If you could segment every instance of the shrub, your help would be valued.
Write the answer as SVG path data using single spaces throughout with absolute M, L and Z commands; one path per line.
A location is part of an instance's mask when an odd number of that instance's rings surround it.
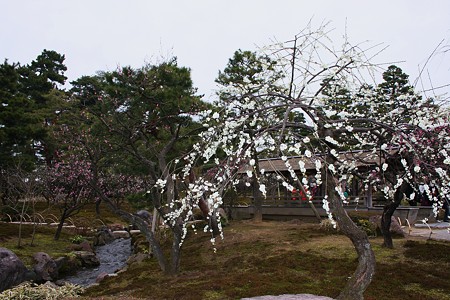
M 358 219 L 356 224 L 357 224 L 358 227 L 365 231 L 368 236 L 377 236 L 376 228 L 377 230 L 377 228 L 375 224 L 366 219 Z
M 69 240 L 74 244 L 79 244 L 85 240 L 85 239 L 86 238 L 81 235 L 76 235 Z
M 50 300 L 65 299 L 68 297 L 77 297 L 84 292 L 84 288 L 80 287 L 80 286 L 67 283 L 63 286 L 59 287 L 51 283 L 48 283 L 40 285 L 33 284 L 26 282 L 13 288 L 0 293 L 0 300 L 13 300 L 17 299 L 36 300 L 42 300 L 40 299 Z

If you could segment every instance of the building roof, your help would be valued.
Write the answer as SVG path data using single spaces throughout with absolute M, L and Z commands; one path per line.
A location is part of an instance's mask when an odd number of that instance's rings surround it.
M 345 152 L 338 153 L 338 161 L 349 161 L 354 162 L 356 167 L 380 165 L 384 162 L 384 158 L 377 153 L 370 151 L 349 151 Z M 315 164 L 317 159 L 323 161 L 325 155 L 317 154 L 309 158 L 305 156 L 293 156 L 287 158 L 287 162 L 291 165 L 294 170 L 300 170 L 299 162 L 303 161 L 307 170 L 315 170 Z M 288 171 L 285 161 L 278 157 L 279 158 L 271 158 L 259 159 L 259 168 L 265 170 L 265 172 L 277 172 Z M 248 163 L 239 169 L 239 173 L 244 173 L 253 169 Z M 393 154 L 396 150 L 391 150 Z

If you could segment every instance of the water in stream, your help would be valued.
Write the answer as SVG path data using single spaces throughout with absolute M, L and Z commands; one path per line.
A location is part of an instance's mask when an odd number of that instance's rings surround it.
M 64 280 L 74 284 L 85 286 L 88 286 L 94 283 L 99 274 L 106 273 L 111 274 L 122 268 L 126 265 L 126 262 L 132 252 L 131 239 L 117 239 L 106 245 L 96 247 L 95 251 L 96 255 L 100 262 L 100 266 L 93 268 L 86 268 L 79 271 L 74 275 L 64 278 Z

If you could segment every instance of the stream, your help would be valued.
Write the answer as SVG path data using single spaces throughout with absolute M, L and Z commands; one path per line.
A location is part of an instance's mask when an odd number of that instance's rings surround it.
M 131 239 L 116 239 L 113 241 L 105 245 L 96 247 L 95 251 L 96 255 L 100 262 L 99 266 L 92 268 L 85 268 L 79 271 L 74 275 L 64 278 L 65 281 L 83 286 L 88 286 L 94 283 L 99 274 L 106 273 L 111 274 L 124 267 L 128 258 L 132 255 Z

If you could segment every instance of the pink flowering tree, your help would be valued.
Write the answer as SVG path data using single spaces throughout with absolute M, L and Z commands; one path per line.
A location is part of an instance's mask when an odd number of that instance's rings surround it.
M 52 204 L 59 208 L 60 212 L 59 222 L 53 239 L 58 240 L 60 236 L 63 226 L 68 218 L 76 214 L 88 203 L 94 199 L 90 185 L 93 179 L 92 167 L 90 162 L 79 157 L 74 154 L 70 154 L 65 158 L 54 161 L 52 165 L 47 167 L 46 172 L 44 197 Z
M 224 192 L 239 183 L 239 171 L 244 164 L 254 169 L 246 175 L 259 182 L 258 189 L 262 195 L 266 195 L 265 170 L 258 168 L 254 155 L 256 149 L 280 154 L 289 172 L 287 176 L 280 174 L 278 178 L 287 190 L 293 191 L 293 182 L 301 187 L 311 202 L 311 197 L 307 189 L 306 163 L 314 165 L 317 184 L 323 184 L 326 191 L 322 207 L 327 211 L 329 219 L 351 240 L 358 255 L 358 266 L 347 282 L 338 299 L 361 299 L 375 272 L 375 257 L 368 237 L 350 218 L 345 210 L 346 198 L 341 183 L 354 177 L 371 180 L 370 172 L 359 168 L 357 151 L 363 150 L 376 157 L 381 152 L 387 155 L 394 147 L 398 156 L 393 161 L 387 160 L 375 170 L 382 175 L 390 168 L 402 171 L 381 182 L 383 191 L 391 201 L 395 193 L 404 194 L 400 189 L 404 183 L 413 180 L 413 174 L 424 170 L 421 164 L 425 161 L 434 164 L 427 151 L 417 152 L 417 130 L 423 130 L 431 134 L 430 129 L 444 124 L 443 111 L 429 108 L 424 101 L 413 93 L 387 99 L 388 104 L 395 103 L 405 97 L 415 97 L 418 102 L 415 107 L 407 107 L 414 118 L 401 118 L 406 108 L 399 105 L 381 115 L 369 114 L 370 109 L 379 104 L 377 91 L 366 84 L 368 79 L 373 78 L 380 69 L 368 59 L 377 53 L 376 48 L 368 47 L 366 51 L 363 44 L 352 46 L 346 38 L 342 45 L 336 46 L 329 37 L 327 24 L 315 29 L 308 27 L 291 41 L 262 48 L 261 52 L 277 64 L 261 64 L 263 71 L 253 74 L 253 80 L 242 79 L 238 85 L 245 85 L 245 91 L 231 81 L 222 87 L 222 95 L 228 95 L 227 101 L 218 102 L 219 111 L 206 111 L 200 115 L 206 130 L 200 134 L 201 140 L 184 159 L 185 165 L 181 171 L 171 176 L 185 179 L 197 163 L 216 164 L 218 171 L 206 173 L 190 183 L 185 195 L 175 200 L 177 209 L 166 216 L 173 223 L 190 215 L 199 198 L 206 198 L 212 215 L 218 215 L 218 208 L 222 205 Z M 326 105 L 332 100 L 339 103 L 339 99 L 347 100 L 331 84 L 344 88 L 353 97 L 349 109 Z M 441 180 L 441 186 L 448 186 L 446 167 L 450 160 L 442 160 L 442 167 L 435 168 L 434 174 Z M 299 163 L 300 172 L 295 172 L 288 158 L 290 154 L 304 158 Z M 447 158 L 447 146 L 437 145 L 433 152 Z M 303 115 L 305 122 L 300 122 L 291 117 L 294 112 Z M 167 188 L 166 181 L 162 179 L 157 182 L 159 189 Z M 211 235 L 211 242 L 215 244 L 215 236 Z M 339 155 L 343 149 L 348 155 Z

